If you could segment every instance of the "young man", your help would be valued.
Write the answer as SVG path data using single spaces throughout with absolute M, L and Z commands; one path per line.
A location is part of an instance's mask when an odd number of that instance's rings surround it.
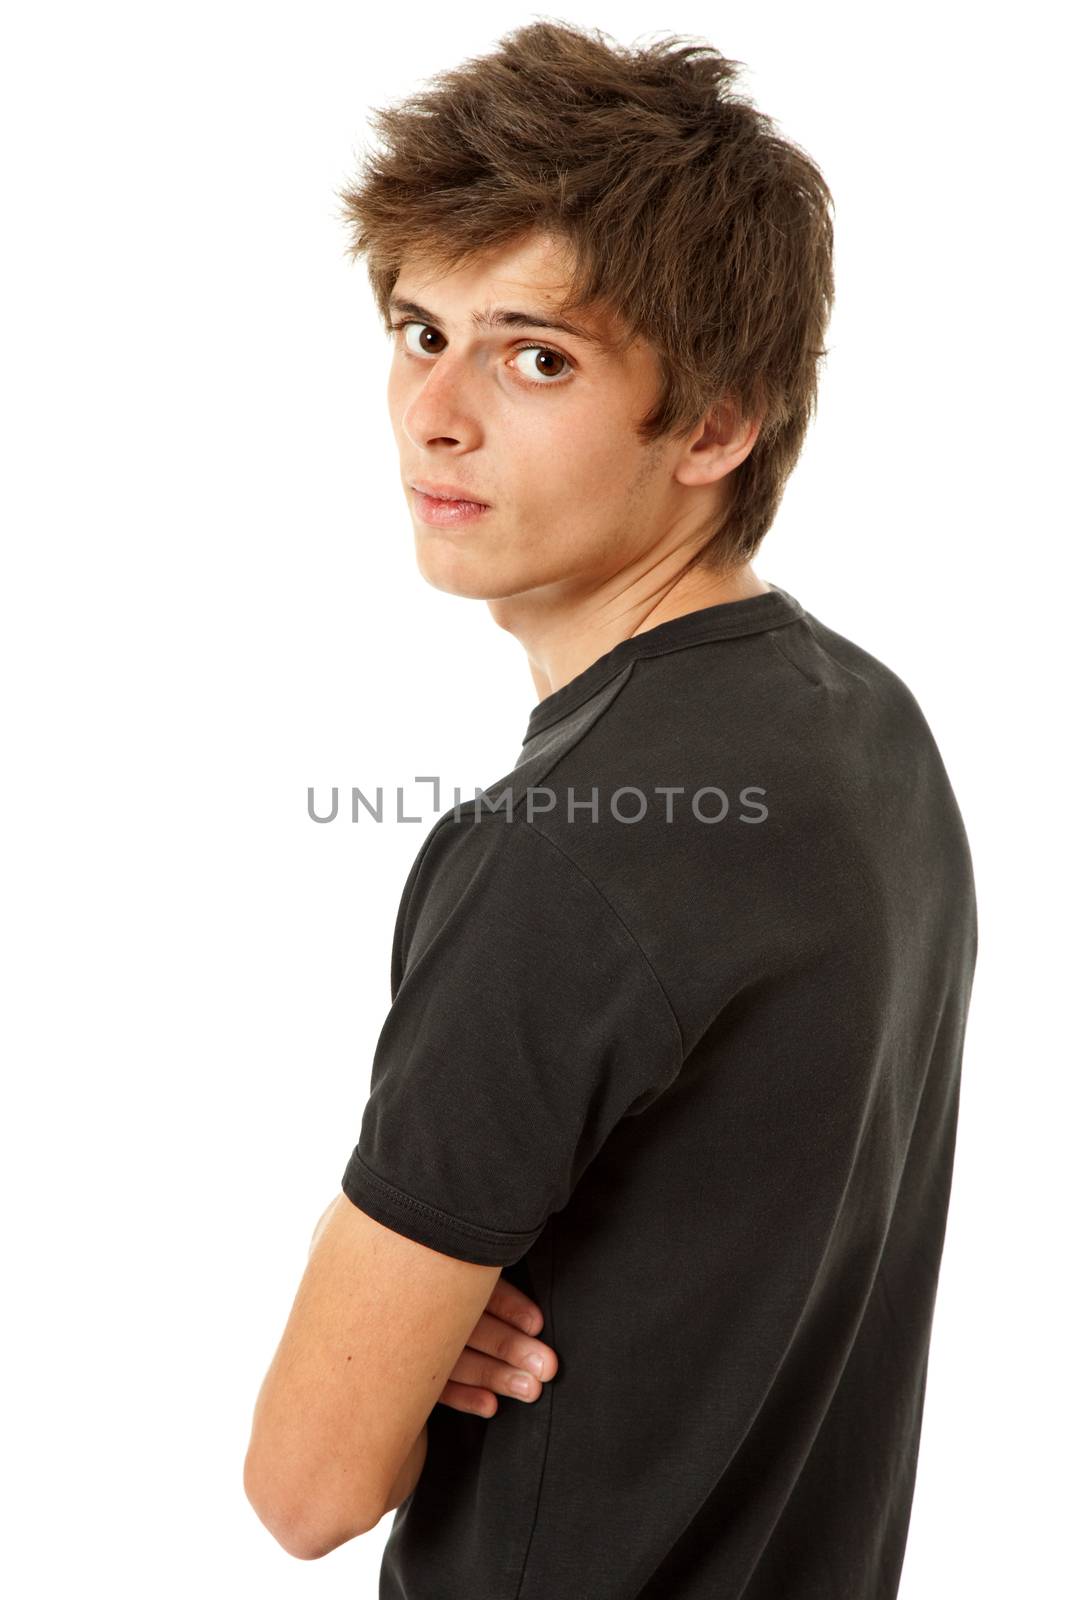
M 892 671 L 754 573 L 752 561 L 804 439 L 832 296 L 830 197 L 816 166 L 729 88 L 733 62 L 674 41 L 627 53 L 576 29 L 538 22 L 379 120 L 387 142 L 344 198 L 394 345 L 388 400 L 420 574 L 439 590 L 481 600 L 527 653 L 537 696 L 513 771 L 430 828 L 405 886 L 393 943 L 392 1004 L 377 1045 L 359 1139 L 316 1235 L 292 1313 L 257 1403 L 244 1481 L 255 1510 L 289 1552 L 319 1556 L 396 1512 L 381 1571 L 381 1596 L 425 1600 L 882 1600 L 896 1595 L 913 1493 L 930 1333 L 950 1188 L 963 1041 L 976 949 L 976 906 L 967 838 L 936 745 L 914 697 Z M 508 1384 L 531 1352 L 545 1363 L 522 1404 Z

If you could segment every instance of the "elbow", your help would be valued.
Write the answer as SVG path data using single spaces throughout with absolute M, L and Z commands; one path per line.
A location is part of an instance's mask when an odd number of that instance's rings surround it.
M 297 1514 L 294 1506 L 281 1493 L 275 1475 L 263 1471 L 250 1450 L 245 1459 L 243 1473 L 243 1486 L 246 1498 L 262 1524 L 285 1552 L 301 1560 L 317 1559 L 320 1553 L 317 1549 L 303 1518 Z
M 343 1544 L 377 1526 L 383 1513 L 361 1507 L 343 1523 L 324 1519 L 321 1496 L 312 1497 L 282 1491 L 273 1472 L 262 1470 L 250 1450 L 245 1459 L 243 1473 L 243 1486 L 246 1497 L 262 1524 L 286 1553 L 301 1561 L 318 1560 Z

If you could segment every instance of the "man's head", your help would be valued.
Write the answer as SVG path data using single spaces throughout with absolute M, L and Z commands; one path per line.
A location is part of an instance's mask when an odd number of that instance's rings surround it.
M 395 342 L 388 397 L 405 490 L 414 507 L 413 481 L 455 485 L 492 506 L 487 515 L 452 532 L 417 523 L 419 565 L 427 579 L 450 592 L 489 598 L 579 581 L 599 583 L 620 568 L 669 559 L 727 572 L 749 561 L 770 525 L 815 406 L 817 370 L 833 297 L 831 196 L 816 166 L 730 87 L 737 66 L 707 46 L 668 39 L 641 51 L 609 47 L 601 34 L 541 21 L 507 34 L 494 52 L 441 74 L 401 105 L 372 114 L 383 146 L 366 157 L 359 178 L 341 192 L 353 256 L 365 256 L 376 302 Z M 521 312 L 553 326 L 527 321 L 490 325 L 489 313 Z

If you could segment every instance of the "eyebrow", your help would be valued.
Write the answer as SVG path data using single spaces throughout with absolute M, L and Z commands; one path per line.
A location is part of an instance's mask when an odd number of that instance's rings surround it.
M 487 311 L 471 313 L 471 322 L 475 327 L 487 329 L 529 327 L 557 331 L 604 349 L 608 348 L 609 341 L 580 326 L 556 315 L 547 317 L 524 310 L 493 308 Z M 444 327 L 442 320 L 431 311 L 413 301 L 391 296 L 388 303 L 390 310 L 411 316 L 434 326 Z

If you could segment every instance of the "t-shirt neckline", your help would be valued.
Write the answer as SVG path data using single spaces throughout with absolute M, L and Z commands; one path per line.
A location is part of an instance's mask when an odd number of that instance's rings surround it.
M 667 620 L 639 634 L 624 638 L 565 684 L 538 702 L 530 712 L 524 743 L 578 707 L 633 660 L 698 643 L 759 632 L 798 620 L 804 610 L 792 595 L 772 583 L 767 592 L 736 601 L 709 605 Z

